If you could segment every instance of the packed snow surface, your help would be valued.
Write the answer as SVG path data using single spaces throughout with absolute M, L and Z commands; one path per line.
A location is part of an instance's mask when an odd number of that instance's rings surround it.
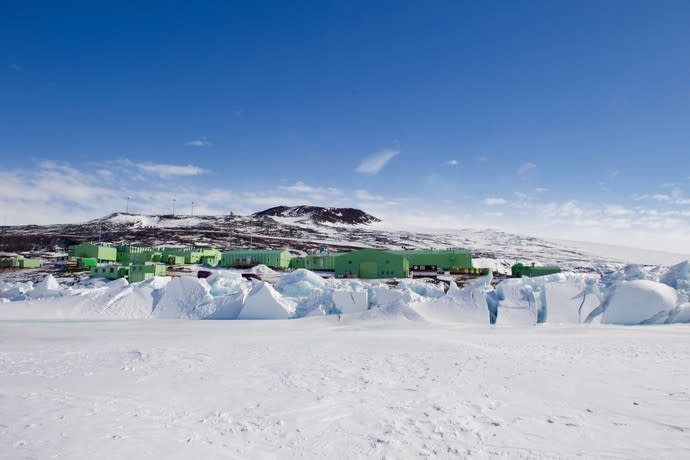
M 539 327 L 497 327 L 486 325 L 410 321 L 386 314 L 374 322 L 358 316 L 333 316 L 287 321 L 154 321 L 80 322 L 0 321 L 0 458 L 138 458 L 468 458 L 690 458 L 690 365 L 690 326 L 543 325 Z

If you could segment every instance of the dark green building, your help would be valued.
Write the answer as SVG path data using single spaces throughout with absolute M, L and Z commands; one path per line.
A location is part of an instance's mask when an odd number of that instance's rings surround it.
M 511 272 L 513 277 L 531 277 L 544 276 L 554 274 L 562 272 L 559 266 L 536 266 L 533 262 L 531 265 L 527 266 L 520 263 L 515 263 L 511 268 Z
M 345 253 L 334 256 L 334 266 L 336 277 L 346 278 L 376 279 L 381 278 L 406 278 L 410 276 L 410 265 L 407 259 L 402 255 L 395 252 L 377 249 L 363 249 L 347 253 Z

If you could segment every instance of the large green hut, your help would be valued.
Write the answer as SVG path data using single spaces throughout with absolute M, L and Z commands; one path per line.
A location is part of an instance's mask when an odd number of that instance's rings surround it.
M 404 278 L 409 277 L 410 273 L 408 260 L 401 254 L 389 251 L 376 249 L 363 249 L 348 253 L 344 253 L 334 257 L 334 265 L 336 277 L 369 279 L 386 278 Z

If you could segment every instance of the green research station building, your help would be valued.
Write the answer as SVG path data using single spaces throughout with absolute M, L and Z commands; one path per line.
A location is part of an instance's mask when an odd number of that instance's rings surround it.
M 127 278 L 130 283 L 140 282 L 155 276 L 166 276 L 166 269 L 165 265 L 156 263 L 146 263 L 148 264 L 122 265 L 114 265 L 94 267 L 91 268 L 91 277 L 103 277 L 112 280 L 120 278 Z
M 455 268 L 462 269 L 467 269 L 472 268 L 472 251 L 469 249 L 454 248 L 450 249 L 442 249 L 436 250 L 432 249 L 426 250 L 412 250 L 392 251 L 403 256 L 408 260 L 411 267 L 416 266 L 434 266 L 442 270 L 450 270 Z
M 6 258 L 0 261 L 0 266 L 3 268 L 19 268 L 23 269 L 36 268 L 42 268 L 42 261 L 39 259 L 34 259 L 26 258 L 22 256 L 12 257 Z
M 246 268 L 258 265 L 263 264 L 271 268 L 280 269 L 284 270 L 290 267 L 292 256 L 288 250 L 235 250 L 231 251 L 223 252 L 220 265 L 224 267 Z
M 340 254 L 334 258 L 335 276 L 341 278 L 357 278 L 366 279 L 389 278 L 406 278 L 410 276 L 410 264 L 407 258 L 401 254 L 395 252 L 376 249 L 363 249 L 348 253 Z
M 530 265 L 525 265 L 521 263 L 515 263 L 511 268 L 511 272 L 513 277 L 533 277 L 544 276 L 554 274 L 562 272 L 559 266 L 537 266 L 533 263 Z
M 117 250 L 115 247 L 105 244 L 83 243 L 69 246 L 68 251 L 69 257 L 74 258 L 87 258 L 96 259 L 98 263 L 107 262 L 115 262 L 117 259 Z

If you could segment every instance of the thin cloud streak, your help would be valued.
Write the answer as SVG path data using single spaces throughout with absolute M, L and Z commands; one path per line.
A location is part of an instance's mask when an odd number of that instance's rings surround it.
M 190 165 L 154 164 L 156 163 L 139 163 L 135 165 L 141 170 L 147 173 L 157 175 L 163 178 L 177 176 L 195 176 L 203 174 L 207 172 L 206 170 L 198 166 Z
M 206 147 L 211 145 L 211 144 L 207 139 L 203 138 L 202 139 L 198 139 L 189 141 L 185 143 L 186 146 L 201 147 Z
M 356 172 L 366 175 L 375 175 L 383 169 L 389 161 L 399 154 L 399 150 L 387 149 L 373 154 L 362 160 L 362 161 L 356 169 Z
M 507 204 L 507 200 L 500 198 L 492 197 L 488 197 L 481 202 L 484 204 L 490 206 L 504 205 Z
M 528 162 L 523 164 L 518 168 L 517 173 L 520 177 L 525 177 L 529 174 L 530 174 L 536 170 L 537 166 L 535 163 Z

